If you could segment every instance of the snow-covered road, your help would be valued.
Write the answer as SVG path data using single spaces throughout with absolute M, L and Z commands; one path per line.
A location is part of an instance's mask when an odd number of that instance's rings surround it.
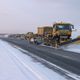
M 43 65 L 39 62 L 36 61 L 31 57 L 25 54 L 18 49 L 14 47 L 8 43 L 1 40 L 0 41 L 0 80 L 70 80 L 68 79 L 67 78 L 67 77 L 56 72 L 50 69 L 49 69 Z M 30 53 L 28 52 L 27 52 L 28 54 Z

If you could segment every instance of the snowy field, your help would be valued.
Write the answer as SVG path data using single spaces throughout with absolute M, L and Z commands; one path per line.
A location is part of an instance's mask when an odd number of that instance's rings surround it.
M 25 54 L 18 49 L 14 47 L 8 43 L 1 40 L 0 41 L 0 65 L 1 63 L 0 68 L 0 80 L 74 80 L 74 79 L 70 79 L 65 76 L 58 73 L 46 67 L 39 62 L 36 61 L 31 57 Z M 75 79 L 76 80 L 80 80 L 80 79 Z M 30 53 L 26 51 L 28 54 Z

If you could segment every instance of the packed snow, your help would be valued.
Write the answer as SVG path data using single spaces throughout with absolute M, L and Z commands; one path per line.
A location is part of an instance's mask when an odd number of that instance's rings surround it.
M 20 48 L 16 46 L 16 47 L 4 41 L 0 40 L 0 65 L 1 63 L 0 68 L 0 80 L 75 80 L 71 78 L 69 79 L 70 78 L 66 76 L 59 73 L 48 68 L 41 63 L 37 61 L 33 58 L 28 55 L 22 53 L 24 53 L 23 50 L 22 52 Z M 30 54 L 28 53 L 30 52 L 26 51 L 27 54 Z M 80 79 L 76 79 L 76 80 L 80 80 Z
M 61 47 L 65 50 L 75 52 L 80 53 L 80 44 L 71 44 L 69 45 Z

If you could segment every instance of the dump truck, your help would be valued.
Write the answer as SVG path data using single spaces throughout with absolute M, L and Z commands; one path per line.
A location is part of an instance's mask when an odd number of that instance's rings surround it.
M 70 39 L 70 38 L 72 34 L 72 29 L 74 29 L 74 26 L 73 25 L 69 23 L 65 23 L 61 22 L 62 23 L 54 23 L 52 28 L 52 26 L 49 26 L 45 27 L 47 26 L 42 27 L 38 27 L 37 32 L 38 30 L 37 34 L 43 36 L 49 35 L 49 34 L 53 36 L 58 36 L 63 39 Z
M 44 38 L 44 44 L 47 45 L 56 46 L 61 44 L 62 43 L 71 39 L 72 31 L 73 28 L 74 30 L 74 26 L 70 23 L 61 22 L 59 23 L 54 23 L 52 27 L 51 26 L 47 26 L 46 28 L 46 26 L 42 27 L 38 27 L 38 28 L 37 32 L 38 30 L 37 34 L 40 36 L 42 37 L 40 38 Z

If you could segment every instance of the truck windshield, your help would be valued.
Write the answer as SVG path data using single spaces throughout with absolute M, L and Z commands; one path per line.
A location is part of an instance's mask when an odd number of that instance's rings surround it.
M 71 30 L 71 25 L 57 25 L 56 28 L 58 30 Z

